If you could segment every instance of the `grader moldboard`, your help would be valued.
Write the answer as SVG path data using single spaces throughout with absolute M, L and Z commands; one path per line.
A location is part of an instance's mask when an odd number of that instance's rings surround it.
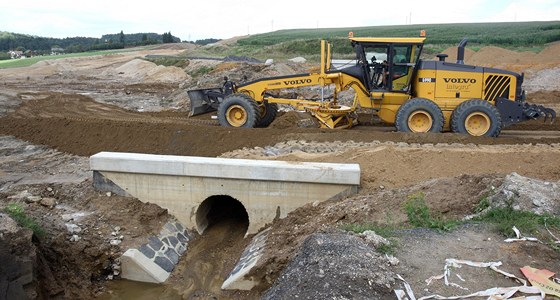
M 445 62 L 447 55 L 439 53 L 437 61 L 420 60 L 420 56 L 425 37 L 401 38 L 355 38 L 351 32 L 349 38 L 356 54 L 356 62 L 351 66 L 339 69 L 331 68 L 331 44 L 321 40 L 321 57 L 320 72 L 258 79 L 254 81 L 237 84 L 225 78 L 224 86 L 217 88 L 192 90 L 188 91 L 191 102 L 191 116 L 216 111 L 221 126 L 252 128 L 268 126 L 276 117 L 279 103 L 290 105 L 298 110 L 306 111 L 317 119 L 322 128 L 349 128 L 357 124 L 356 111 L 359 107 L 372 109 L 383 122 L 395 125 L 397 131 L 418 133 L 450 131 L 477 136 L 497 137 L 503 127 L 516 123 L 541 117 L 554 121 L 556 115 L 553 109 L 525 102 L 525 92 L 522 88 L 523 75 L 503 70 L 464 64 L 464 49 L 468 40 L 464 39 L 458 44 L 457 63 Z M 293 99 L 274 96 L 270 91 L 299 88 L 309 86 L 333 87 L 332 96 L 326 99 L 323 92 L 320 100 Z M 337 100 L 337 94 L 350 89 L 355 90 L 352 106 L 340 105 Z

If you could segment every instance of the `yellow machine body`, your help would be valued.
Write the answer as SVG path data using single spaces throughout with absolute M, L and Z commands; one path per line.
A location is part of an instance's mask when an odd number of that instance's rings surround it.
M 459 46 L 458 61 L 454 63 L 446 62 L 445 55 L 438 55 L 439 61 L 424 61 L 419 59 L 425 38 L 349 38 L 356 51 L 356 64 L 349 67 L 337 69 L 331 67 L 331 45 L 325 41 L 321 41 L 321 61 L 320 72 L 265 78 L 238 85 L 231 84 L 228 92 L 211 89 L 190 91 L 191 100 L 196 99 L 194 107 L 200 111 L 218 110 L 219 121 L 223 126 L 244 127 L 267 126 L 275 117 L 278 104 L 286 104 L 308 112 L 317 118 L 322 128 L 348 128 L 357 123 L 354 112 L 360 108 L 371 108 L 383 122 L 396 125 L 398 131 L 425 132 L 438 132 L 447 130 L 474 135 L 497 136 L 503 126 L 542 116 L 555 118 L 555 112 L 543 107 L 524 103 L 524 92 L 521 87 L 524 75 L 497 69 L 466 65 L 462 62 L 465 40 Z M 273 91 L 298 88 L 309 86 L 329 87 L 333 94 L 328 100 L 322 95 L 320 100 L 275 97 Z M 350 106 L 340 105 L 337 98 L 338 94 L 349 89 L 354 89 L 354 100 Z M 232 121 L 232 110 L 239 116 L 238 121 Z

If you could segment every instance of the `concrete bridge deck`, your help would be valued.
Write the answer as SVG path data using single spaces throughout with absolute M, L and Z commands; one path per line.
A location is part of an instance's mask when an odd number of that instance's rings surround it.
M 347 196 L 356 192 L 360 182 L 360 168 L 358 164 L 344 164 L 276 161 L 196 157 L 106 152 L 101 152 L 90 157 L 90 166 L 94 173 L 94 186 L 101 190 L 108 190 L 121 195 L 130 195 L 142 201 L 156 204 L 166 209 L 188 228 L 195 228 L 201 234 L 213 220 L 223 214 L 234 213 L 246 214 L 249 224 L 247 234 L 255 233 L 276 218 L 283 218 L 291 211 L 306 204 Z

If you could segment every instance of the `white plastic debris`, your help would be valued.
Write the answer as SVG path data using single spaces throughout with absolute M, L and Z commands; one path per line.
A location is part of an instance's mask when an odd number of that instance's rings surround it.
M 509 238 L 505 240 L 504 241 L 504 242 L 511 243 L 511 242 L 524 241 L 540 242 L 537 238 L 531 237 L 526 237 L 522 236 L 519 230 L 514 225 L 512 229 L 515 232 L 516 236 L 516 238 Z
M 517 286 L 515 287 L 496 287 L 466 295 L 459 296 L 455 296 L 447 297 L 439 295 L 431 295 L 420 298 L 417 300 L 436 299 L 463 299 L 475 297 L 490 297 L 486 299 L 498 299 L 503 300 L 510 299 L 515 293 L 519 292 L 527 294 L 541 294 L 540 290 L 534 287 L 524 286 Z M 542 296 L 533 297 L 533 295 L 530 299 L 536 299 L 543 300 Z
M 77 225 L 72 223 L 65 223 L 66 228 L 69 234 L 72 234 L 79 233 L 83 230 Z
M 435 294 L 422 297 L 417 300 L 438 299 L 465 299 L 475 297 L 487 297 L 488 300 L 505 300 L 509 299 L 540 300 L 544 299 L 544 295 L 541 290 L 536 287 L 531 286 L 527 286 L 527 281 L 497 268 L 503 264 L 500 262 L 475 262 L 467 260 L 450 259 L 446 259 L 443 274 L 428 278 L 425 282 L 429 285 L 435 280 L 444 279 L 445 284 L 449 286 L 454 286 L 466 290 L 466 289 L 457 284 L 450 281 L 449 278 L 451 274 L 451 267 L 460 268 L 463 264 L 474 267 L 489 268 L 503 275 L 513 279 L 521 283 L 521 286 L 505 287 L 496 287 L 472 293 L 467 295 L 453 296 L 444 296 Z M 415 299 L 412 289 L 400 275 L 396 276 L 404 283 L 406 293 L 402 290 L 394 290 L 395 294 L 399 300 L 410 300 Z M 517 293 L 521 293 L 539 296 L 527 296 L 512 298 Z M 456 277 L 463 282 L 464 280 L 460 275 L 456 274 Z
M 391 255 L 385 254 L 385 256 L 389 263 L 393 266 L 395 266 L 399 264 L 400 262 L 395 256 Z
M 406 291 L 406 294 L 408 297 L 402 299 L 416 300 L 416 298 L 411 287 L 406 281 L 406 280 L 402 278 L 399 274 L 397 274 L 397 278 L 402 281 Z

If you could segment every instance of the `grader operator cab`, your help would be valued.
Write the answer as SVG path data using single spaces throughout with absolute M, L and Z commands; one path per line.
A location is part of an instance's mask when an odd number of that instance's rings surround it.
M 279 104 L 286 104 L 309 113 L 317 119 L 322 128 L 350 128 L 357 123 L 356 112 L 358 108 L 371 108 L 383 122 L 395 125 L 398 132 L 435 132 L 450 131 L 477 136 L 498 136 L 503 127 L 530 119 L 544 118 L 554 120 L 556 115 L 553 109 L 525 102 L 525 93 L 522 87 L 523 75 L 498 69 L 467 65 L 463 62 L 466 39 L 458 45 L 457 63 L 445 62 L 446 55 L 440 54 L 437 61 L 420 60 L 420 56 L 425 38 L 358 38 L 349 36 L 356 55 L 355 65 L 340 69 L 331 68 L 331 45 L 325 41 L 321 41 L 321 65 L 319 73 L 313 73 L 264 78 L 253 81 L 237 84 L 225 78 L 224 84 L 221 88 L 201 89 L 188 91 L 191 102 L 191 116 L 217 110 L 217 116 L 221 126 L 238 127 L 266 127 L 275 119 Z M 274 91 L 298 88 L 318 85 L 322 88 L 321 99 L 317 100 L 278 97 L 274 95 Z M 339 92 L 354 89 L 354 99 L 350 106 L 340 105 L 337 98 Z M 325 87 L 333 87 L 332 94 L 326 97 L 324 93 Z

